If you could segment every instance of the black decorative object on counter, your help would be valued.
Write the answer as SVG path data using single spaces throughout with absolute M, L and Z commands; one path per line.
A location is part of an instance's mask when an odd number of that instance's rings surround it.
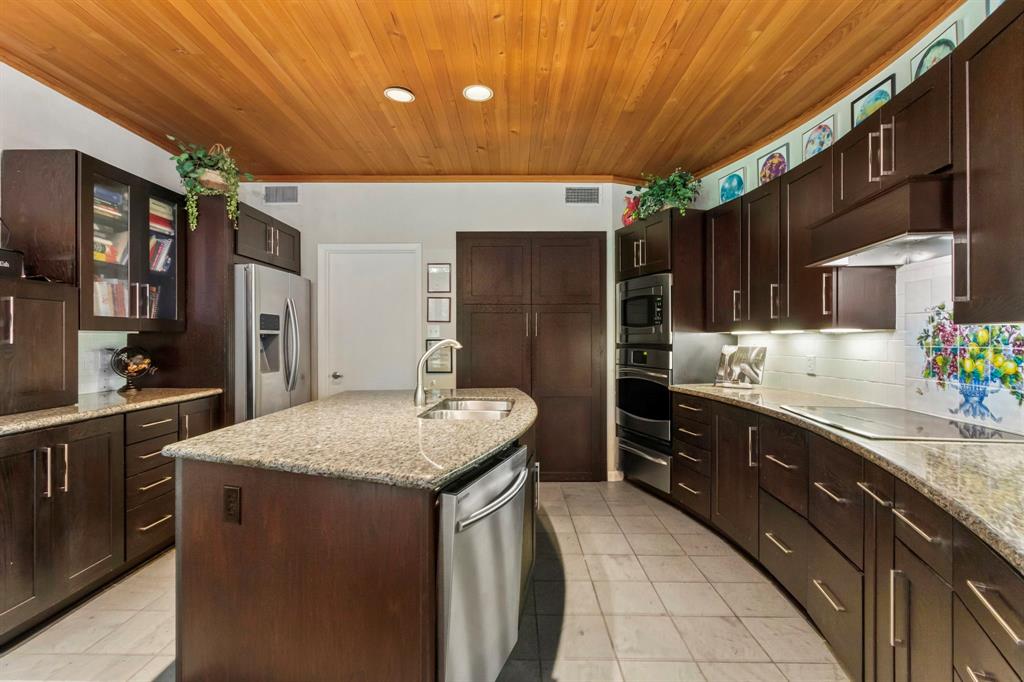
M 140 389 L 135 383 L 137 379 L 156 372 L 157 368 L 153 363 L 149 352 L 140 347 L 130 346 L 114 351 L 110 361 L 110 366 L 115 373 L 126 379 L 126 385 L 120 389 L 118 393 L 132 393 Z

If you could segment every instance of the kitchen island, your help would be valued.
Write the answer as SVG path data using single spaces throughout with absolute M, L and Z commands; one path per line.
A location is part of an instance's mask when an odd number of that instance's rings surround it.
M 170 446 L 163 453 L 177 459 L 177 660 L 179 679 L 435 680 L 438 668 L 439 508 L 442 488 L 527 439 L 538 412 L 530 397 L 515 389 L 457 390 L 457 398 L 489 398 L 515 401 L 505 418 L 493 420 L 421 419 L 426 408 L 414 406 L 410 391 L 342 393 Z

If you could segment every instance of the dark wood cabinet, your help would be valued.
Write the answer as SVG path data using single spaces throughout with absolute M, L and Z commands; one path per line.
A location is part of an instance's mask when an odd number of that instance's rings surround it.
M 219 428 L 219 397 L 212 396 L 178 404 L 178 439 L 183 440 L 204 434 Z
M 758 507 L 757 416 L 752 412 L 716 403 L 713 412 L 713 462 L 712 523 L 755 558 L 758 553 Z
M 245 204 L 239 204 L 239 211 L 237 227 L 235 234 L 235 252 L 240 256 L 284 269 L 297 274 L 301 274 L 301 236 L 298 230 L 267 214 Z
M 864 461 L 864 480 L 857 482 L 864 495 L 864 653 L 865 679 L 871 682 L 892 682 L 894 678 L 894 651 L 890 641 L 891 627 L 891 582 L 894 565 L 894 518 L 891 512 L 894 496 L 894 480 L 891 475 L 870 462 Z
M 759 526 L 760 530 L 759 545 L 759 558 L 762 564 L 787 590 L 801 605 L 805 605 L 807 598 L 807 574 L 810 548 L 809 537 L 813 531 L 805 519 L 777 500 L 773 496 L 763 491 L 760 493 Z
M 804 430 L 781 421 L 760 415 L 758 421 L 759 481 L 761 489 L 766 491 L 806 518 L 808 503 L 808 459 L 806 434 Z
M 78 292 L 73 286 L 16 279 L 0 279 L 0 387 L 0 415 L 74 404 L 78 393 L 77 351 L 78 325 Z
M 881 190 L 881 177 L 879 169 L 879 160 L 880 114 L 875 112 L 846 134 L 837 140 L 833 146 L 834 180 L 834 211 L 840 211 Z
M 1024 1 L 1010 0 L 999 7 L 957 47 L 952 56 L 953 114 L 953 295 L 955 319 L 961 324 L 1024 321 L 1024 290 L 1016 273 L 1024 272 L 1024 203 L 1019 192 L 1007 189 L 1024 187 L 1024 125 L 1024 58 Z
M 772 329 L 780 318 L 780 288 L 785 265 L 782 257 L 779 201 L 780 181 L 775 179 L 743 195 L 741 201 L 746 256 L 744 265 L 746 283 L 742 319 L 747 328 L 765 330 Z
M 860 569 L 863 565 L 863 530 L 864 502 L 862 490 L 856 483 L 863 481 L 863 457 L 815 434 L 808 434 L 810 456 L 808 517 L 811 523 L 851 561 Z
M 59 591 L 62 596 L 79 591 L 105 575 L 114 572 L 124 561 L 124 447 L 123 420 L 119 415 L 70 425 L 62 437 L 63 441 L 46 447 L 52 449 L 53 497 L 53 543 Z
M 182 331 L 185 326 L 184 290 L 185 246 L 184 198 L 179 194 L 74 150 L 7 150 L 3 152 L 2 184 L 3 216 L 12 229 L 12 247 L 25 253 L 28 273 L 42 275 L 79 287 L 79 325 L 82 330 L 126 331 Z
M 958 680 L 972 682 L 977 679 L 983 682 L 993 681 L 1000 682 L 1019 682 L 1020 678 L 988 637 L 984 630 L 972 616 L 959 597 L 953 597 L 953 625 L 954 633 L 953 656 L 954 673 Z
M 604 281 L 600 278 L 603 242 L 587 237 L 563 236 L 532 240 L 531 256 L 532 260 L 532 284 L 530 294 L 530 302 L 535 305 L 595 305 L 601 303 Z
M 533 323 L 529 305 L 467 305 L 459 307 L 457 335 L 465 349 L 456 354 L 458 386 L 479 388 L 510 387 L 517 388 L 527 393 L 531 392 Z
M 953 638 L 952 621 L 952 591 L 948 584 L 943 580 L 901 542 L 897 540 L 894 551 L 892 628 L 891 639 L 894 645 L 894 679 L 900 682 L 909 682 L 919 680 L 949 680 L 952 673 L 952 654 L 949 644 Z
M 605 460 L 594 453 L 604 454 L 604 409 L 605 322 L 603 308 L 599 306 L 532 306 L 533 325 L 531 383 L 531 394 L 538 406 L 537 435 L 537 450 L 542 473 L 549 480 L 601 480 L 606 476 Z
M 947 168 L 951 162 L 950 58 L 946 58 L 933 66 L 898 93 L 880 109 L 879 144 L 879 173 L 883 188 L 895 185 L 914 175 L 928 174 Z
M 615 232 L 616 260 L 615 277 L 617 281 L 637 276 L 671 271 L 672 267 L 672 223 L 680 217 L 678 209 L 668 209 L 657 213 L 628 227 L 621 228 Z
M 742 236 L 742 222 L 741 198 L 737 198 L 708 211 L 705 215 L 706 227 L 706 310 L 708 331 L 730 331 L 738 327 L 744 318 L 743 293 L 745 285 L 744 268 L 746 253 Z
M 831 647 L 837 660 L 851 680 L 858 682 L 864 679 L 863 662 L 863 639 L 864 631 L 863 608 L 863 576 L 822 534 L 811 529 L 807 536 L 809 560 L 807 565 L 806 606 L 807 612 Z
M 520 235 L 477 233 L 457 233 L 458 305 L 477 305 L 481 304 L 498 305 L 517 304 L 522 305 L 531 303 L 532 242 L 529 235 Z

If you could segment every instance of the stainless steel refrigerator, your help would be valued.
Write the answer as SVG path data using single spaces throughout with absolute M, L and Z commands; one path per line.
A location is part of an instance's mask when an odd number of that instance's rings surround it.
M 254 264 L 235 264 L 235 422 L 262 416 L 306 402 L 311 399 L 311 348 L 310 283 L 307 279 L 270 267 Z

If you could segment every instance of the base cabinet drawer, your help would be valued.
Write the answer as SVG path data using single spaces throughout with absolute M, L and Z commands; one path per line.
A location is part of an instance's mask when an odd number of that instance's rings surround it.
M 711 404 L 708 402 L 699 398 L 681 394 L 672 393 L 673 407 L 673 416 L 691 420 L 707 424 L 711 424 Z
M 760 495 L 760 538 L 759 555 L 761 563 L 787 590 L 800 604 L 806 604 L 807 591 L 808 543 L 808 536 L 812 532 L 807 521 L 770 495 L 762 491 Z
M 125 470 L 126 476 L 132 476 L 169 463 L 171 460 L 161 454 L 162 448 L 178 441 L 177 431 L 162 436 L 130 445 L 125 450 Z
M 167 434 L 178 434 L 178 404 L 172 404 L 129 413 L 125 417 L 125 444 L 132 444 Z
M 709 449 L 711 445 L 711 430 L 710 425 L 699 422 L 686 418 L 682 418 L 676 415 L 673 420 L 673 438 L 679 440 L 683 441 L 701 449 Z
M 895 520 L 895 536 L 923 560 L 947 582 L 952 582 L 952 564 L 953 522 L 951 516 L 921 494 L 902 482 L 896 480 L 893 513 Z
M 160 466 L 142 473 L 127 478 L 125 484 L 125 503 L 126 509 L 130 510 L 162 495 L 174 492 L 175 487 L 174 462 L 168 462 Z
M 863 457 L 814 434 L 809 434 L 809 494 L 808 517 L 812 525 L 837 547 L 859 568 L 863 568 L 864 523 L 864 493 L 856 484 L 863 480 Z
M 710 477 L 711 473 L 711 453 L 707 450 L 693 446 L 683 441 L 675 440 L 673 443 L 673 466 L 681 465 L 705 476 Z
M 672 467 L 672 479 L 671 494 L 674 499 L 705 520 L 710 520 L 710 503 L 711 485 L 710 478 L 696 472 L 689 468 L 679 465 L 678 459 L 674 459 Z
M 807 516 L 808 498 L 808 461 L 806 441 L 806 432 L 798 427 L 773 419 L 761 416 L 759 420 L 760 487 L 803 516 Z
M 819 533 L 811 530 L 808 534 L 810 548 L 809 553 L 806 610 L 831 647 L 836 658 L 848 676 L 856 682 L 863 680 L 863 578 L 861 572 L 852 564 Z
M 128 511 L 126 517 L 126 547 L 128 560 L 136 558 L 171 541 L 174 537 L 175 525 L 174 517 L 175 507 L 175 495 L 172 491 Z
M 953 653 L 953 662 L 956 674 L 960 679 L 972 682 L 976 679 L 980 682 L 1019 682 L 1021 678 L 1017 675 L 971 614 L 959 597 L 953 597 L 953 630 L 954 634 Z

